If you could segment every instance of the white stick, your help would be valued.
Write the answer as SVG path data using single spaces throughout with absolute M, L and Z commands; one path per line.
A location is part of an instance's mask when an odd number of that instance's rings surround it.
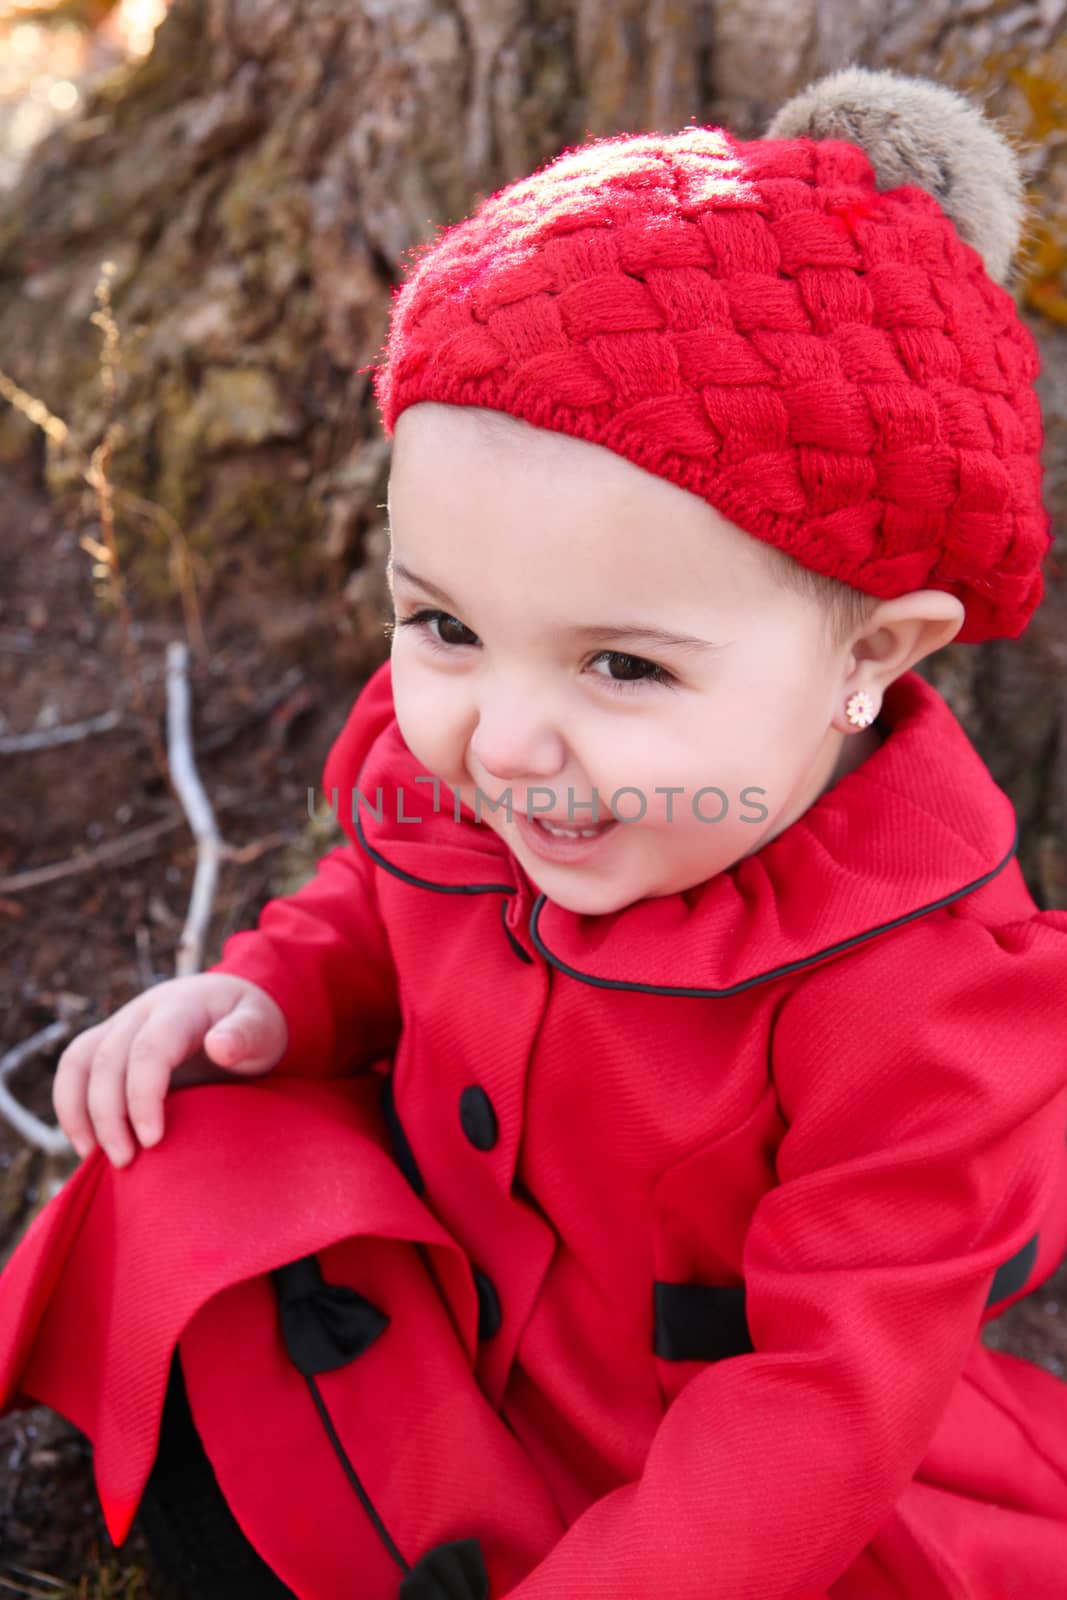
M 226 851 L 218 832 L 213 811 L 196 770 L 191 744 L 187 666 L 188 650 L 183 641 L 170 642 L 166 652 L 167 690 L 168 759 L 172 781 L 197 842 L 197 861 L 192 894 L 176 957 L 176 977 L 201 971 L 204 940 L 214 898 L 220 855 Z M 71 1034 L 72 1022 L 61 1018 L 6 1052 L 0 1059 L 0 1113 L 27 1142 L 49 1154 L 68 1155 L 74 1149 L 62 1129 L 45 1123 L 22 1105 L 7 1088 L 7 1077 L 30 1055 Z M 63 1182 L 52 1182 L 52 1192 L 57 1193 Z
M 0 1060 L 0 1112 L 22 1137 L 33 1145 L 49 1154 L 70 1154 L 72 1147 L 63 1130 L 45 1123 L 17 1101 L 7 1086 L 7 1079 L 28 1057 L 69 1036 L 72 1031 L 72 1021 L 61 1018 L 40 1030 L 7 1051 Z
M 179 943 L 176 961 L 176 976 L 184 976 L 201 971 L 204 940 L 215 893 L 221 842 L 213 811 L 196 770 L 190 734 L 189 695 L 187 672 L 188 649 L 183 641 L 172 641 L 167 649 L 168 758 L 173 782 L 197 842 L 197 862 L 189 910 Z
M 18 734 L 0 736 L 0 754 L 19 754 L 74 742 L 97 733 L 108 731 L 121 724 L 125 713 L 122 709 L 112 708 L 91 718 L 79 722 Z

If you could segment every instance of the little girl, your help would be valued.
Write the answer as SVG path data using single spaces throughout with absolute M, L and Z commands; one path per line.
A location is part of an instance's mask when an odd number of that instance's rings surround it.
M 945 702 L 914 668 L 947 642 L 1019 637 L 1040 600 L 1050 532 L 1042 503 L 1036 349 L 1005 287 L 1019 239 L 1023 192 L 1013 151 L 972 104 L 940 85 L 852 67 L 811 87 L 747 143 L 716 127 L 595 140 L 494 195 L 423 249 L 397 296 L 376 391 L 394 451 L 390 484 L 392 653 L 360 693 L 326 763 L 323 786 L 347 836 L 298 894 L 272 901 L 208 973 L 160 984 L 72 1042 L 56 1072 L 56 1114 L 87 1158 L 27 1231 L 0 1281 L 0 1410 L 45 1402 L 89 1435 L 108 1532 L 121 1544 L 136 1517 L 189 1594 L 362 1600 L 1060 1600 L 1067 1591 L 1067 1386 L 1045 1369 L 984 1347 L 982 1326 L 1048 1279 L 1067 1251 L 1067 913 L 1038 911 L 1018 870 L 1015 814 Z

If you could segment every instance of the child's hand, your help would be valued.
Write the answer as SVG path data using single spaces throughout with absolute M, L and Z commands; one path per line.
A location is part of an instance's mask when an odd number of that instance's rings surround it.
M 206 1068 L 202 1081 L 212 1081 L 212 1064 L 234 1074 L 259 1075 L 270 1071 L 286 1050 L 288 1029 L 281 1009 L 265 991 L 250 981 L 230 975 L 204 973 L 164 981 L 135 997 L 103 1022 L 82 1032 L 66 1047 L 59 1060 L 53 1084 L 53 1103 L 58 1122 L 80 1155 L 87 1156 L 97 1138 L 114 1165 L 123 1166 L 137 1150 L 130 1129 L 144 1147 L 156 1144 L 163 1134 L 162 1106 L 176 1068 L 192 1056 Z

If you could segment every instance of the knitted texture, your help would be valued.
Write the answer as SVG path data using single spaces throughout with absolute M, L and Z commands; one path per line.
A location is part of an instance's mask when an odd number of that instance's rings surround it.
M 409 251 L 410 267 L 394 294 L 388 335 L 372 380 L 388 438 L 404 408 L 424 400 L 486 407 L 603 446 L 704 499 L 734 524 L 815 570 L 882 599 L 927 587 L 955 594 L 966 607 L 959 642 L 1020 635 L 1043 595 L 1042 562 L 1053 538 L 1042 498 L 1042 417 L 1033 381 L 1041 370 L 1037 348 L 1014 303 L 928 192 L 910 184 L 880 192 L 863 148 L 842 139 L 738 139 L 720 127 L 690 127 L 670 135 L 620 135 L 591 141 L 483 200 L 472 215 Z

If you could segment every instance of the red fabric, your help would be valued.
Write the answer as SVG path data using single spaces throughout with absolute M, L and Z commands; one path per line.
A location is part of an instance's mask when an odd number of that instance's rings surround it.
M 283 1072 L 171 1095 L 164 1141 L 117 1173 L 94 1154 L 37 1218 L 0 1278 L 0 1408 L 42 1399 L 94 1438 L 98 1486 L 113 1539 L 125 1537 L 152 1457 L 168 1357 L 179 1341 L 195 1422 L 242 1528 L 302 1600 L 337 1600 L 357 1571 L 366 1600 L 397 1594 L 401 1575 L 344 1476 L 284 1351 L 265 1271 L 314 1250 L 327 1280 L 352 1286 L 391 1316 L 375 1345 L 319 1383 L 361 1479 L 408 1564 L 445 1539 L 480 1538 L 494 1600 L 964 1600 L 1059 1600 L 1067 1588 L 1067 1382 L 981 1345 L 980 1326 L 1048 1278 L 1067 1250 L 1067 914 L 1037 911 L 1017 868 L 1014 812 L 940 695 L 912 672 L 885 696 L 886 742 L 768 845 L 697 889 L 588 918 L 543 901 L 500 839 L 441 788 L 439 812 L 394 722 L 388 662 L 366 685 L 328 758 L 323 784 L 351 838 L 304 891 L 269 906 L 259 929 L 233 935 L 216 967 L 260 981 L 285 1009 L 292 1030 Z M 653 1284 L 740 1290 L 751 1349 L 695 1360 L 659 1354 Z M 398 1119 L 425 1186 L 420 1198 L 402 1176 L 377 1104 L 381 1074 L 391 1066 Z M 477 1148 L 459 1118 L 461 1093 L 483 1088 L 497 1118 L 496 1144 Z M 987 1307 L 995 1275 L 1037 1235 L 1036 1255 L 1015 1287 Z M 479 1338 L 477 1273 L 496 1287 L 502 1321 Z M 310 908 L 319 907 L 318 960 L 306 957 Z
M 966 607 L 959 642 L 1019 636 L 1042 598 L 1053 524 L 1042 498 L 1043 425 L 1037 389 L 1040 352 L 1009 291 L 994 279 L 931 194 L 911 184 L 879 191 L 869 157 L 859 146 L 840 139 L 740 139 L 719 126 L 593 138 L 482 200 L 472 214 L 416 246 L 394 299 L 381 359 L 370 370 L 387 438 L 404 408 L 425 401 L 484 407 L 606 447 L 706 500 L 738 527 L 783 549 L 805 566 L 884 599 L 929 587 L 955 594 Z

